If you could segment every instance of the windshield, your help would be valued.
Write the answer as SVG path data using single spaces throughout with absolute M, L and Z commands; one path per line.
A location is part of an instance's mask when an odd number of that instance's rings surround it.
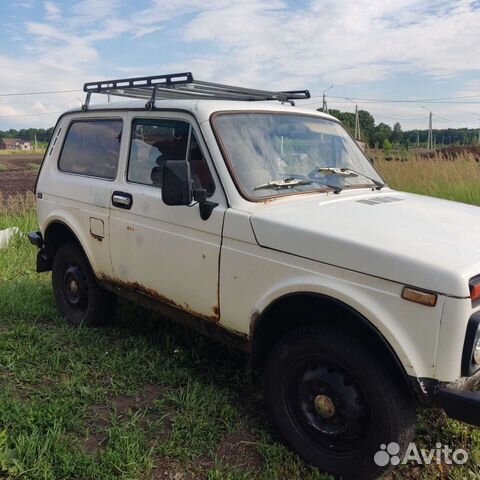
M 283 113 L 242 113 L 219 113 L 213 118 L 213 123 L 238 185 L 246 196 L 253 199 L 316 190 L 330 190 L 338 192 L 345 188 L 360 186 L 376 186 L 383 181 L 360 149 L 341 125 L 334 121 L 313 116 Z

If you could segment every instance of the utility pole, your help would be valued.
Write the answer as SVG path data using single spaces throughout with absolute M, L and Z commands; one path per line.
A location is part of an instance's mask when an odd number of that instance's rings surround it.
M 433 113 L 427 108 L 422 106 L 421 108 L 428 111 L 429 113 L 429 128 L 427 140 L 427 149 L 432 151 L 433 147 L 433 136 L 432 119 Z
M 355 108 L 355 131 L 354 138 L 357 140 L 361 140 L 360 124 L 359 120 L 358 105 L 356 105 Z
M 334 87 L 334 85 L 331 85 L 331 86 L 324 90 L 323 93 L 323 97 L 322 112 L 329 114 L 326 98 L 326 92 Z
M 420 145 L 419 138 L 419 132 L 417 132 L 416 148 L 419 148 L 419 143 Z
M 37 150 L 38 150 L 37 141 L 37 136 L 35 132 L 34 137 L 34 149 Z
M 430 150 L 434 149 L 433 148 L 433 141 L 432 122 L 432 112 L 430 112 L 429 117 L 429 125 L 428 140 L 428 144 L 427 148 Z

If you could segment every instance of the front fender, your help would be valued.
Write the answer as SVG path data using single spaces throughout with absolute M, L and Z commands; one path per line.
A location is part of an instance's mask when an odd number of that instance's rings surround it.
M 382 280 L 382 289 L 378 288 L 380 281 L 372 278 L 374 285 L 369 285 L 365 282 L 359 283 L 348 281 L 339 281 L 332 278 L 306 275 L 295 279 L 289 278 L 288 283 L 276 285 L 259 298 L 257 303 L 252 311 L 252 316 L 257 319 L 272 305 L 283 297 L 300 293 L 306 293 L 329 298 L 344 305 L 368 321 L 373 328 L 378 331 L 393 350 L 399 359 L 408 375 L 416 377 L 432 377 L 434 373 L 435 362 L 441 313 L 444 298 L 440 298 L 435 308 L 426 307 L 405 301 L 401 297 L 402 286 Z

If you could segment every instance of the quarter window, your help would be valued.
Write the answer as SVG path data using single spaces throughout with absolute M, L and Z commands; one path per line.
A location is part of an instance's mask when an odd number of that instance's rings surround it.
M 58 164 L 61 171 L 71 173 L 96 177 L 112 180 L 116 177 L 118 166 L 122 127 L 122 120 L 89 120 L 87 121 L 76 121 L 71 124 L 66 137 Z
M 167 160 L 186 160 L 190 162 L 194 187 L 206 190 L 209 197 L 214 191 L 214 183 L 207 164 L 192 127 L 188 122 L 178 120 L 160 119 L 139 119 L 133 121 L 132 137 L 127 177 L 127 181 L 160 187 L 163 162 Z

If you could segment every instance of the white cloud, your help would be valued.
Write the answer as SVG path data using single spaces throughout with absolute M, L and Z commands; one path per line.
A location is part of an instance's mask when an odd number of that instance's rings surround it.
M 122 11 L 120 0 L 84 0 L 60 7 L 58 1 L 44 1 L 45 18 L 25 23 L 25 32 L 30 37 L 23 57 L 0 56 L 1 84 L 4 91 L 31 90 L 31 77 L 43 89 L 81 87 L 83 81 L 94 79 L 104 68 L 103 42 L 126 38 L 140 47 L 153 40 L 162 46 L 162 35 L 170 35 L 169 40 L 176 39 L 183 52 L 178 61 L 162 66 L 162 70 L 192 70 L 197 77 L 236 84 L 275 88 L 320 88 L 335 83 L 337 90 L 346 91 L 350 88 L 391 79 L 400 73 L 414 73 L 433 80 L 450 79 L 452 86 L 459 75 L 480 70 L 480 57 L 476 54 L 479 38 L 480 10 L 473 0 L 440 0 L 433 2 L 418 0 L 398 0 L 394 3 L 380 0 L 313 0 L 297 8 L 281 0 L 246 0 L 239 2 L 224 0 L 152 0 L 147 8 L 128 15 Z M 417 105 L 367 106 L 380 115 L 391 113 L 407 118 L 423 116 Z M 117 65 L 116 71 L 130 71 L 140 74 L 159 73 L 151 63 L 142 68 L 133 57 L 130 64 Z M 441 105 L 437 107 L 445 116 L 470 114 L 470 107 Z M 58 97 L 51 108 L 63 110 L 67 97 Z M 480 84 L 472 84 L 465 89 L 476 93 L 480 91 Z M 110 65 L 115 63 L 119 57 L 108 58 Z M 74 97 L 68 97 L 68 102 L 78 103 Z
M 53 22 L 60 20 L 61 20 L 61 10 L 57 5 L 50 1 L 46 1 L 45 3 L 44 1 L 44 6 L 46 14 L 46 19 Z

